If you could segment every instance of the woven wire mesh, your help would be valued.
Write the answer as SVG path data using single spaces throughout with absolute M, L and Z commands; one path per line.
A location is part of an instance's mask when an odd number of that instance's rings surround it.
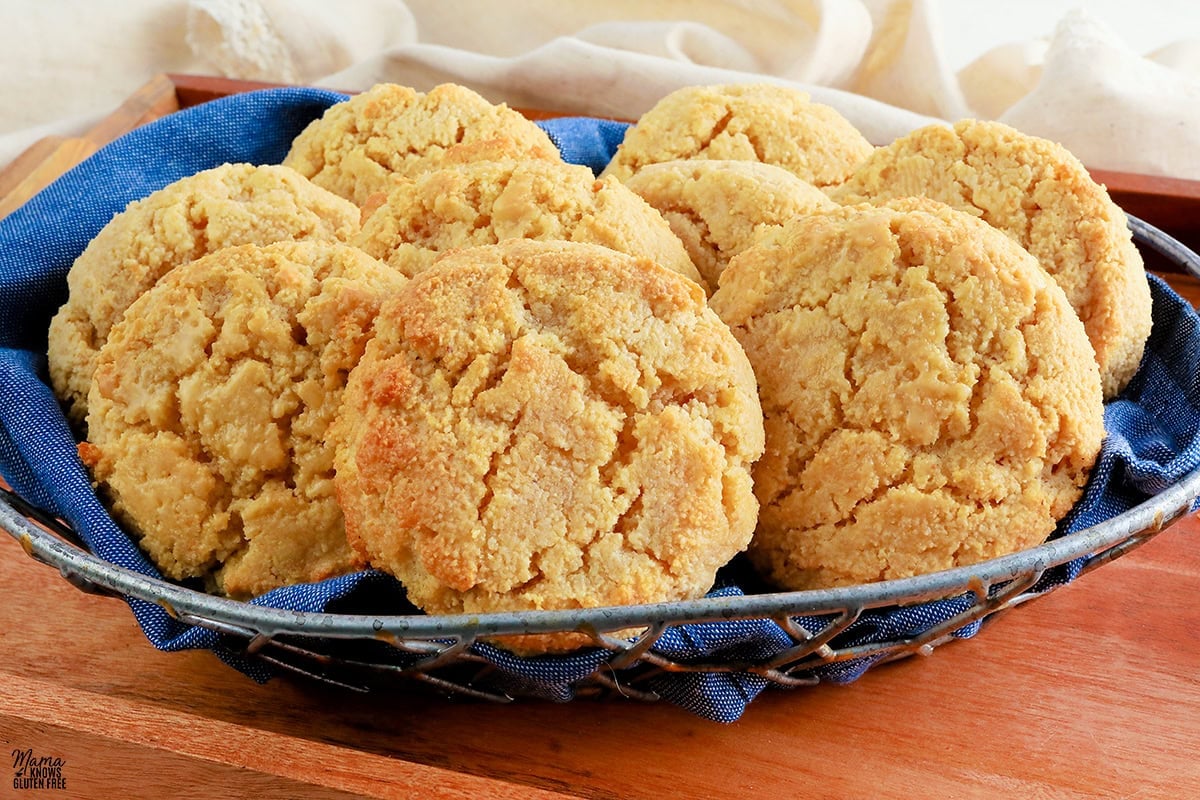
M 1054 589 L 1067 581 L 1044 580 L 1052 569 L 1077 561 L 1072 580 L 1138 547 L 1192 510 L 1200 494 L 1200 469 L 1140 505 L 1102 523 L 1018 553 L 973 565 L 910 578 L 834 589 L 710 597 L 690 601 L 564 611 L 534 611 L 472 615 L 376 615 L 287 611 L 213 596 L 118 567 L 88 553 L 68 526 L 30 505 L 14 493 L 0 488 L 0 526 L 18 540 L 28 556 L 58 569 L 65 579 L 84 592 L 156 602 L 178 621 L 216 631 L 229 649 L 281 671 L 295 673 L 347 690 L 366 691 L 398 682 L 421 682 L 441 692 L 506 702 L 518 693 L 510 681 L 498 680 L 495 662 L 477 653 L 478 646 L 497 636 L 578 632 L 598 648 L 593 670 L 572 684 L 577 695 L 614 693 L 651 701 L 658 696 L 645 686 L 663 672 L 721 673 L 734 672 L 755 674 L 774 684 L 787 687 L 817 683 L 817 667 L 864 659 L 877 663 L 919 653 L 927 654 L 960 631 Z M 735 620 L 772 620 L 789 637 L 792 646 L 759 658 L 676 660 L 653 648 L 672 626 Z M 959 611 L 917 633 L 856 645 L 844 635 L 867 611 L 954 598 L 961 601 Z M 1130 219 L 1137 241 L 1200 276 L 1197 256 L 1150 225 Z

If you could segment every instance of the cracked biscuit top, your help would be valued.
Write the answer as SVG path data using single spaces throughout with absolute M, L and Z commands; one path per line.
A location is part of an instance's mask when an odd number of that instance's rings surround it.
M 336 480 L 351 542 L 375 566 L 400 578 L 413 602 L 432 613 L 576 608 L 700 597 L 711 587 L 716 570 L 747 545 L 757 519 L 749 469 L 763 447 L 762 419 L 751 366 L 727 327 L 707 308 L 701 287 L 662 267 L 594 245 L 515 240 L 453 252 L 416 277 L 381 308 L 374 338 L 350 382 L 333 435 L 338 442 Z M 574 633 L 521 642 L 521 649 L 564 649 L 584 643 Z
M 404 277 L 356 249 L 342 244 L 281 243 L 263 247 L 251 245 L 227 248 L 175 269 L 130 306 L 101 349 L 89 401 L 89 439 L 79 450 L 115 514 L 167 578 L 202 578 L 215 590 L 241 599 L 284 585 L 319 580 L 347 571 L 354 565 L 333 487 L 333 454 L 325 439 L 350 371 L 360 358 L 381 299 L 404 284 Z
M 846 183 L 830 191 L 832 198 L 843 203 L 877 202 L 910 195 L 924 195 L 971 214 L 1008 234 L 1039 260 L 1063 290 L 1085 327 L 1099 364 L 1106 400 L 1117 396 L 1138 369 L 1151 326 L 1151 297 L 1141 257 L 1133 243 L 1125 215 L 1075 157 L 1059 144 L 1023 134 L 1000 123 L 964 119 L 952 127 L 936 125 L 921 129 L 877 150 Z
M 441 251 L 514 239 L 559 240 L 598 244 L 620 252 L 645 257 L 699 282 L 700 277 L 683 246 L 661 215 L 641 198 L 613 178 L 597 179 L 588 168 L 559 162 L 502 160 L 467 163 L 395 180 L 385 200 L 368 215 L 354 244 L 411 277 L 429 266 Z
M 779 166 L 819 188 L 843 182 L 874 149 L 858 130 L 832 108 L 811 101 L 806 93 L 773 84 L 733 84 L 728 85 L 684 87 L 664 97 L 631 127 L 604 173 L 624 181 L 647 164 L 683 159 L 716 159 L 760 162 Z
M 796 216 L 837 206 L 823 192 L 789 172 L 773 165 L 742 161 L 690 159 L 648 165 L 627 179 L 626 185 L 659 211 L 682 242 L 710 292 L 717 288 L 720 274 L 732 257 L 750 246 L 763 227 L 781 224 Z
M 313 182 L 362 206 L 375 193 L 387 190 L 391 174 L 414 175 L 440 165 L 443 161 L 460 162 L 477 158 L 489 158 L 498 153 L 517 154 L 527 159 L 561 161 L 557 148 L 538 126 L 505 105 L 494 105 L 466 87 L 443 83 L 425 94 L 394 84 L 379 84 L 331 107 L 297 136 L 283 163 L 311 178 Z
M 347 241 L 358 230 L 359 212 L 353 204 L 318 187 L 287 167 L 228 164 L 182 179 L 131 204 L 103 228 L 75 261 L 68 275 L 69 299 L 50 323 L 48 351 L 51 382 L 71 421 L 79 426 L 87 415 L 87 397 L 98 351 L 129 305 L 171 269 L 225 247 L 243 244 L 264 244 L 290 240 Z
M 1104 438 L 1100 378 L 1084 329 L 1059 288 L 1032 257 L 1002 233 L 972 217 L 927 199 L 908 199 L 877 208 L 864 205 L 804 217 L 773 230 L 730 263 L 710 303 L 738 336 L 757 372 L 766 428 L 766 453 L 753 470 L 761 518 L 749 553 L 753 562 L 776 586 L 799 590 L 894 579 L 978 562 L 1041 543 L 1078 498 Z

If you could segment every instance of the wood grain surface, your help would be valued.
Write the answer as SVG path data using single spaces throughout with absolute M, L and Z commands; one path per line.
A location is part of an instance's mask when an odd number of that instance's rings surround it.
M 43 187 L 88 157 L 105 144 L 139 126 L 180 109 L 174 81 L 164 74 L 155 77 L 132 95 L 117 109 L 79 137 L 49 137 L 38 142 L 0 172 L 0 218 L 6 216 L 25 202 Z
M 79 593 L 50 569 L 27 558 L 14 540 L 0 536 L 0 745 L 63 758 L 69 797 L 339 797 L 838 798 L 1186 798 L 1200 796 L 1200 761 L 1193 756 L 1200 731 L 1200 616 L 1200 522 L 1192 515 L 1136 551 L 1068 586 L 989 622 L 976 638 L 873 670 L 853 685 L 766 691 L 734 725 L 707 722 L 668 705 L 619 700 L 496 705 L 444 698 L 416 690 L 361 697 L 284 677 L 259 686 L 205 652 L 160 653 L 150 648 L 123 602 Z M 12 774 L 1 764 L 0 798 Z
M 50 568 L 33 562 L 9 536 L 0 540 L 0 797 L 162 798 L 167 797 L 272 798 L 552 798 L 1165 798 L 1200 798 L 1200 608 L 1200 520 L 1193 514 L 1141 548 L 1070 585 L 988 622 L 978 637 L 873 670 L 853 685 L 765 691 L 734 725 L 709 723 L 668 705 L 618 700 L 494 705 L 437 696 L 417 689 L 362 696 L 286 678 L 256 685 L 206 652 L 160 653 L 149 645 L 122 601 L 79 593 Z M 0 209 L 25 196 L 107 140 L 45 142 L 0 176 Z M 164 78 L 107 123 L 103 137 L 178 106 L 187 89 L 177 78 Z M 12 752 L 61 758 L 66 790 L 23 791 L 12 788 Z M 1193 303 L 1200 303 L 1200 281 L 1171 274 L 1171 283 Z

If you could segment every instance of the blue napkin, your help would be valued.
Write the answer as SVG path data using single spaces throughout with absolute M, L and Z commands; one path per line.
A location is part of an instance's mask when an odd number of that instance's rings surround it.
M 110 144 L 0 222 L 0 474 L 29 502 L 67 520 L 94 553 L 120 566 L 157 577 L 157 572 L 101 506 L 78 459 L 70 430 L 47 383 L 45 356 L 48 322 L 66 297 L 65 274 L 86 244 L 126 204 L 187 175 L 228 162 L 278 163 L 302 127 L 345 96 L 320 90 L 278 89 L 229 97 L 160 119 Z M 1200 324 L 1194 311 L 1157 278 L 1149 277 L 1154 299 L 1154 329 L 1141 370 L 1120 398 L 1106 406 L 1107 441 L 1084 498 L 1059 527 L 1058 535 L 1086 528 L 1128 509 L 1200 467 Z M 685 625 L 667 630 L 654 649 L 680 663 L 755 661 L 792 647 L 789 635 L 770 619 Z M 378 614 L 410 612 L 400 585 L 377 572 L 363 572 L 315 584 L 281 588 L 251 602 L 296 611 L 365 609 Z M 769 682 L 750 672 L 662 673 L 647 679 L 646 688 L 702 717 L 733 721 Z M 481 642 L 475 653 L 494 664 L 499 687 L 565 702 L 575 696 L 574 684 L 593 671 L 606 655 L 598 649 L 564 656 L 521 658 Z M 230 651 L 213 631 L 179 623 L 154 603 L 126 599 L 151 644 L 163 650 L 206 648 L 258 681 L 271 675 L 265 664 Z M 867 612 L 833 642 L 840 646 L 868 644 L 920 633 L 967 607 L 966 597 Z M 585 118 L 564 118 L 540 123 L 568 160 L 599 170 L 609 160 L 625 132 L 624 124 Z M 875 656 L 815 668 L 810 677 L 835 683 L 855 680 L 876 661 Z M 1043 590 L 1075 578 L 1083 559 L 1048 572 L 1034 589 Z M 713 594 L 740 595 L 738 585 L 724 585 Z M 956 631 L 958 637 L 974 636 L 978 622 Z

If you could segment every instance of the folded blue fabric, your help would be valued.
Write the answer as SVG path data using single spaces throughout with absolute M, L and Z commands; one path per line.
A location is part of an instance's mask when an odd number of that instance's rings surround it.
M 0 473 L 27 501 L 67 520 L 94 553 L 116 564 L 157 578 L 156 571 L 100 504 L 79 461 L 69 428 L 47 384 L 45 359 L 47 323 L 66 297 L 65 274 L 90 239 L 126 204 L 185 176 L 228 162 L 279 163 L 299 130 L 345 96 L 319 90 L 281 89 L 234 96 L 168 116 L 119 139 L 74 169 L 0 223 Z M 1121 397 L 1106 407 L 1107 441 L 1084 498 L 1059 527 L 1058 535 L 1086 528 L 1134 506 L 1200 467 L 1200 322 L 1192 308 L 1153 276 L 1154 328 L 1141 370 Z M 770 619 L 685 625 L 667 630 L 654 649 L 680 663 L 755 661 L 783 651 L 795 643 Z M 358 609 L 383 614 L 411 611 L 397 582 L 378 573 L 364 572 L 310 585 L 287 587 L 255 599 L 252 603 L 297 611 Z M 502 687 L 559 701 L 573 698 L 573 684 L 596 669 L 606 655 L 598 649 L 564 656 L 521 658 L 486 644 L 477 644 L 475 653 L 494 664 Z M 759 675 L 733 672 L 659 674 L 647 683 L 661 696 L 707 718 L 732 722 L 768 683 Z M 835 645 L 858 645 L 918 634 L 962 611 L 969 600 L 961 598 L 867 612 L 837 638 Z M 127 599 L 147 638 L 159 649 L 210 648 L 231 665 L 260 681 L 270 677 L 266 666 L 227 650 L 213 631 L 179 623 L 153 602 Z M 626 129 L 624 124 L 585 118 L 566 118 L 540 123 L 568 160 L 599 170 L 610 159 Z M 815 668 L 813 677 L 832 682 L 854 681 L 876 661 L 873 657 Z M 1043 590 L 1075 578 L 1083 559 L 1047 573 L 1036 588 Z M 713 594 L 737 595 L 742 589 L 726 584 Z M 962 638 L 975 634 L 977 622 L 954 633 Z

